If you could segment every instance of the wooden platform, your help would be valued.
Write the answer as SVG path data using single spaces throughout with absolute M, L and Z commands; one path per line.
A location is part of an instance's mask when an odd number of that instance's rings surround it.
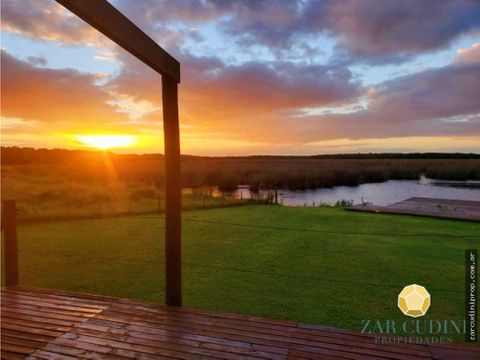
M 347 208 L 347 210 L 382 213 L 400 214 L 438 218 L 444 218 L 465 220 L 474 221 L 480 221 L 480 201 L 475 201 L 455 200 L 417 197 L 413 197 L 387 206 L 363 205 L 357 205 Z
M 20 358 L 39 359 L 107 358 L 164 359 L 172 358 L 271 359 L 381 359 L 480 359 L 479 347 L 410 345 L 376 345 L 373 337 L 353 331 L 301 324 L 285 321 L 172 307 L 137 301 L 38 289 L 16 288 L 2 289 L 1 359 L 16 359 Z

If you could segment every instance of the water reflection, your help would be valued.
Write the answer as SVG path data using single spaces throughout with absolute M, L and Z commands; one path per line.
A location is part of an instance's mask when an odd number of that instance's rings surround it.
M 333 205 L 337 202 L 343 200 L 352 200 L 354 204 L 359 204 L 363 202 L 367 202 L 381 206 L 404 200 L 411 197 L 426 197 L 437 198 L 480 201 L 480 181 L 438 181 L 423 177 L 418 180 L 392 180 L 381 183 L 368 183 L 353 187 L 341 186 L 330 188 L 322 188 L 318 189 L 297 191 L 285 190 L 278 190 L 278 202 L 284 205 L 293 206 L 317 206 L 321 204 L 328 204 Z M 211 193 L 215 196 L 224 195 L 232 195 L 237 198 L 248 199 L 257 196 L 246 186 L 241 186 L 233 192 L 222 192 L 217 189 Z

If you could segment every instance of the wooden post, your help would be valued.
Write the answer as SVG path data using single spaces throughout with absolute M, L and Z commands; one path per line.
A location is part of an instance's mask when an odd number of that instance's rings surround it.
M 106 0 L 87 1 L 83 0 L 55 0 L 59 3 L 105 35 L 140 60 L 162 75 L 162 86 L 164 129 L 166 181 L 165 215 L 166 221 L 165 233 L 166 279 L 166 304 L 181 306 L 181 208 L 180 185 L 180 152 L 177 85 L 180 81 L 180 63 L 163 49 Z
M 178 104 L 177 81 L 163 74 L 162 79 L 162 88 L 164 131 L 165 175 L 165 268 L 165 273 L 166 305 L 177 306 L 181 306 L 182 300 L 181 257 L 181 195 L 180 172 L 180 142 L 178 112 Z
M 18 268 L 17 237 L 16 202 L 13 200 L 5 200 L 3 203 L 3 222 L 2 226 L 4 231 L 5 267 L 5 286 L 13 286 L 18 285 L 18 279 L 19 275 Z

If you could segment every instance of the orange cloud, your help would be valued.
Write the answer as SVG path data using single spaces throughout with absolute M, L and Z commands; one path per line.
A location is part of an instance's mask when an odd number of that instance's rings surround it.
M 49 123 L 57 123 L 68 122 L 77 126 L 84 124 L 115 123 L 127 120 L 126 115 L 119 113 L 117 107 L 107 104 L 111 97 L 104 89 L 94 84 L 96 75 L 81 73 L 72 69 L 65 69 L 61 70 L 35 67 L 29 63 L 19 60 L 2 49 L 1 64 L 2 70 L 1 74 L 2 90 L 1 104 L 2 116 L 19 118 Z
M 456 59 L 455 62 L 459 64 L 479 64 L 480 62 L 480 42 L 477 42 L 470 47 L 468 48 L 463 48 L 458 50 L 458 54 Z

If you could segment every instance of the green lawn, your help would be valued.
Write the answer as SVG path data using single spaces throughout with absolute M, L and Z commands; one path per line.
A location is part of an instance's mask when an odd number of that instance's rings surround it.
M 397 307 L 397 295 L 405 285 L 416 283 L 425 286 L 433 297 L 428 316 L 433 319 L 464 319 L 464 248 L 477 248 L 480 240 L 480 224 L 403 216 L 354 213 L 335 208 L 293 208 L 269 205 L 237 207 L 185 212 L 183 216 L 184 306 L 272 317 L 356 329 L 360 328 L 360 319 L 404 319 Z M 143 216 L 70 221 L 22 225 L 19 229 L 20 284 L 102 294 L 162 302 L 164 294 L 163 237 L 164 217 Z

